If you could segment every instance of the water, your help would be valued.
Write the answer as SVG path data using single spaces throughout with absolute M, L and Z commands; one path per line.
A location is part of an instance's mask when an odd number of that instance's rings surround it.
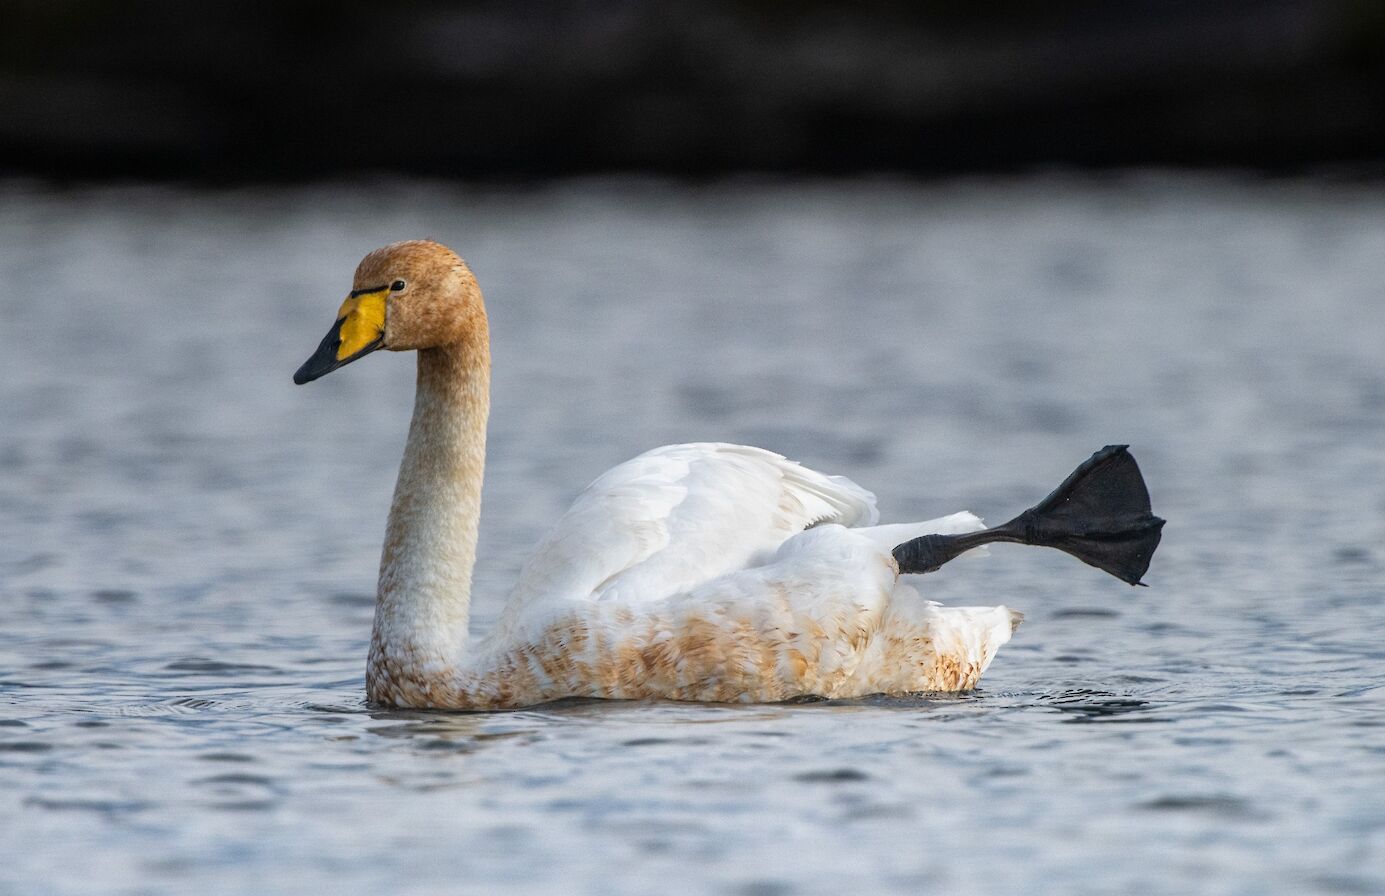
M 1385 301 L 1385 190 L 1372 186 L 1131 175 L 1102 181 L 672 185 L 596 181 L 525 190 L 406 183 L 214 193 L 146 188 L 50 191 L 13 183 L 0 196 L 0 893 L 925 893 L 1385 893 Z M 1001 546 L 922 581 L 940 601 L 1017 605 L 1029 618 L 971 696 L 783 706 L 570 703 L 491 716 L 382 712 L 363 705 L 361 681 L 380 537 L 411 402 L 412 358 L 381 353 L 303 389 L 289 379 L 326 330 L 359 255 L 385 241 L 427 234 L 458 247 L 477 271 L 490 303 L 497 366 L 476 623 L 488 625 L 529 547 L 579 488 L 607 467 L 656 443 L 709 438 L 764 445 L 875 488 L 888 520 L 972 509 L 996 520 L 1033 502 L 1097 446 L 1131 442 L 1169 527 L 1144 589 L 1130 589 L 1055 552 Z

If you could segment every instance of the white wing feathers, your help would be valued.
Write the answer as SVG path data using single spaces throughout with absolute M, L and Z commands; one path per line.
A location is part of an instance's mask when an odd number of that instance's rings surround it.
M 659 447 L 607 471 L 580 494 L 522 571 L 511 598 L 512 609 L 535 600 L 598 600 L 653 601 L 688 590 L 711 579 L 764 562 L 788 537 L 820 523 L 831 522 L 847 526 L 872 526 L 878 519 L 874 495 L 844 477 L 825 476 L 763 449 L 718 443 L 699 443 Z

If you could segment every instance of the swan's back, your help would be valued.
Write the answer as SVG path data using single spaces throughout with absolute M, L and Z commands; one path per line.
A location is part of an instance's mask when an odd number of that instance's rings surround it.
M 874 495 L 844 477 L 822 475 L 774 453 L 757 448 L 719 443 L 696 443 L 660 447 L 608 470 L 583 491 L 539 546 L 523 569 L 506 611 L 519 610 L 541 601 L 583 600 L 649 602 L 686 592 L 705 582 L 765 561 L 791 536 L 823 522 L 851 527 L 873 525 L 878 519 Z

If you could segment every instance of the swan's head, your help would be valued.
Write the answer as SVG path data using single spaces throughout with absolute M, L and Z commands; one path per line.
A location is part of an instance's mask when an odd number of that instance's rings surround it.
M 294 383 L 305 384 L 381 348 L 398 351 L 423 349 L 460 342 L 485 323 L 485 311 L 479 287 L 465 262 L 449 248 L 433 241 L 417 240 L 391 244 L 367 254 L 357 267 L 350 293 L 339 309 L 336 321 L 315 352 L 294 374 Z

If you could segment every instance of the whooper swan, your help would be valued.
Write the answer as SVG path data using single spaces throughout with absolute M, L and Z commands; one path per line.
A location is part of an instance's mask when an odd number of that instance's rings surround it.
M 331 330 L 293 378 L 304 384 L 381 348 L 419 352 L 415 407 L 386 529 L 367 672 L 367 697 L 378 704 L 418 708 L 489 709 L 524 706 L 566 697 L 742 702 L 971 689 L 1022 618 L 1008 608 L 948 608 L 925 600 L 898 575 L 931 571 L 960 552 L 994 540 L 1053 546 L 1136 585 L 1157 546 L 1163 521 L 1151 515 L 1149 497 L 1135 462 L 1122 446 L 1109 446 L 1084 463 L 1048 499 L 1005 525 L 987 530 L 968 512 L 920 523 L 879 525 L 874 495 L 847 479 L 818 473 L 765 450 L 729 444 L 690 444 L 659 447 L 607 471 L 581 493 L 524 567 L 493 632 L 468 644 L 468 621 L 480 506 L 489 402 L 489 335 L 481 291 L 463 259 L 437 242 L 409 240 L 376 250 L 363 259 Z

